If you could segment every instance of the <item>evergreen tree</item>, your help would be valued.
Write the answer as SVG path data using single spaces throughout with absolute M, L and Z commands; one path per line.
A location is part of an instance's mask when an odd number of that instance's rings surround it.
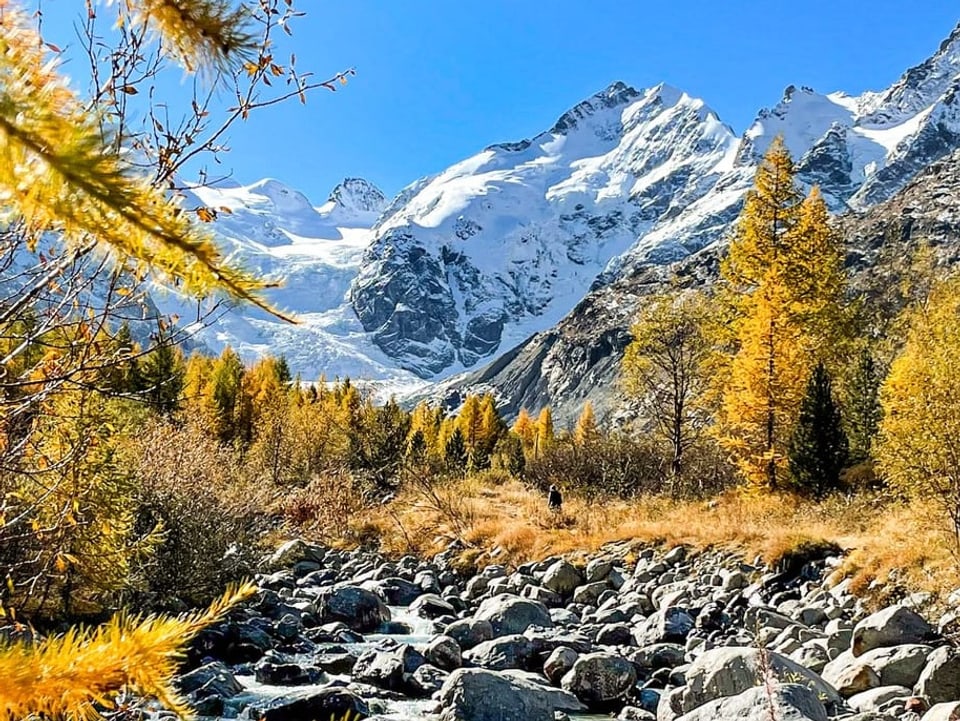
M 848 384 L 848 390 L 844 408 L 850 446 L 851 461 L 855 463 L 864 462 L 872 458 L 873 443 L 877 435 L 882 417 L 882 409 L 880 401 L 881 374 L 871 353 L 865 349 L 859 354 Z
M 415 465 L 421 464 L 425 462 L 427 457 L 427 444 L 422 430 L 418 429 L 411 432 L 407 445 L 406 457 L 409 462 Z
M 213 366 L 208 399 L 208 404 L 213 411 L 215 435 L 224 443 L 229 443 L 238 437 L 240 429 L 240 414 L 242 382 L 245 370 L 241 359 L 231 348 L 227 347 Z
M 820 499 L 830 490 L 839 487 L 841 471 L 847 466 L 849 458 L 847 437 L 844 431 L 840 410 L 833 397 L 831 380 L 823 363 L 818 363 L 808 383 L 805 395 L 801 403 L 799 417 L 790 442 L 789 451 L 789 466 L 793 482 L 800 489 Z
M 526 458 L 522 441 L 516 433 L 508 432 L 500 438 L 494 451 L 495 467 L 505 470 L 516 478 L 523 478 L 526 462 Z
M 444 458 L 445 464 L 448 470 L 457 474 L 462 475 L 466 472 L 468 461 L 468 453 L 462 431 L 457 427 L 453 431 L 449 438 L 446 442 L 444 450 Z
M 143 392 L 148 401 L 159 414 L 170 415 L 179 410 L 185 385 L 185 374 L 186 370 L 181 353 L 177 347 L 168 342 L 162 341 L 145 356 L 138 370 Z

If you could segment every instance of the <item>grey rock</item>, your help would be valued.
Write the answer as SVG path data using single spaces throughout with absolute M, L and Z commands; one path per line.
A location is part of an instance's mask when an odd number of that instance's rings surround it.
M 449 636 L 457 642 L 461 649 L 465 651 L 493 638 L 493 628 L 489 620 L 469 618 L 460 620 L 450 624 L 444 630 L 445 635 Z
M 462 654 L 460 646 L 454 638 L 446 635 L 440 635 L 431 640 L 423 652 L 425 658 L 432 664 L 443 670 L 450 671 L 460 667 L 462 663 Z
M 659 643 L 640 648 L 631 654 L 630 659 L 641 668 L 652 670 L 657 670 L 663 668 L 673 668 L 682 664 L 685 658 L 685 648 L 677 644 L 665 643 Z
M 681 710 L 687 712 L 716 699 L 739 694 L 753 687 L 763 676 L 765 666 L 775 679 L 785 679 L 807 686 L 818 696 L 830 703 L 840 703 L 840 697 L 836 690 L 818 675 L 775 652 L 766 652 L 766 662 L 762 660 L 760 651 L 754 648 L 726 647 L 708 650 L 695 659 L 687 669 L 685 674 L 687 685 L 682 697 Z
M 606 624 L 599 629 L 595 637 L 595 641 L 598 645 L 613 646 L 630 646 L 634 645 L 634 640 L 631 628 L 627 623 L 612 623 Z
M 571 669 L 562 677 L 561 684 L 562 688 L 572 693 L 592 710 L 604 710 L 615 704 L 621 704 L 626 694 L 633 686 L 636 681 L 636 671 L 632 663 L 623 657 L 601 652 L 583 655 L 578 658 Z
M 930 654 L 917 682 L 915 690 L 917 694 L 926 697 L 931 704 L 937 704 L 960 700 L 960 655 L 954 647 L 944 646 L 935 650 Z
M 335 589 L 325 590 L 320 596 L 318 608 L 324 623 L 338 621 L 347 625 L 350 629 L 364 633 L 375 631 L 380 624 L 390 620 L 390 612 L 379 596 L 368 590 L 355 586 L 346 586 Z
M 613 562 L 608 559 L 599 558 L 591 560 L 586 566 L 584 575 L 587 583 L 591 583 L 605 581 L 613 567 Z
M 905 700 L 912 695 L 912 689 L 901 686 L 882 686 L 854 695 L 847 699 L 847 704 L 857 712 L 880 712 L 882 706 L 895 699 L 901 699 Z
M 564 597 L 569 596 L 584 580 L 582 575 L 578 569 L 567 561 L 561 559 L 552 564 L 545 572 L 540 583 L 546 588 Z
M 603 593 L 609 589 L 605 581 L 591 583 L 582 585 L 576 588 L 573 595 L 573 602 L 577 604 L 590 605 L 595 605 Z
M 427 662 L 421 653 L 408 644 L 398 644 L 392 647 L 371 650 L 360 656 L 353 670 L 353 679 L 358 682 L 365 683 L 390 691 L 407 692 L 411 689 L 410 679 L 415 670 Z
M 695 624 L 693 617 L 682 608 L 674 607 L 658 611 L 647 618 L 642 627 L 637 629 L 635 635 L 637 643 L 641 647 L 658 643 L 683 643 Z
M 463 658 L 471 664 L 488 670 L 527 669 L 531 667 L 536 651 L 534 644 L 527 638 L 520 634 L 512 634 L 481 643 L 463 654 Z
M 553 650 L 544 663 L 543 671 L 545 675 L 552 684 L 559 686 L 564 675 L 571 670 L 574 664 L 579 657 L 578 652 L 571 648 L 563 646 L 559 646 Z
M 937 637 L 935 629 L 913 610 L 902 606 L 892 606 L 864 618 L 854 628 L 851 645 L 852 653 L 857 656 L 876 648 L 906 644 L 921 644 L 933 640 Z
M 233 672 L 221 662 L 217 661 L 209 663 L 177 678 L 176 684 L 184 694 L 189 694 L 204 689 L 211 693 L 224 698 L 228 698 L 241 692 L 243 688 L 234 676 Z
M 816 692 L 806 686 L 798 684 L 773 685 L 771 695 L 764 686 L 750 688 L 736 695 L 717 698 L 679 717 L 676 721 L 713 721 L 731 719 L 739 721 L 769 721 L 772 717 L 782 721 L 827 721 L 828 717 L 825 707 L 818 697 Z
M 573 695 L 543 686 L 528 679 L 480 669 L 459 669 L 450 674 L 439 693 L 441 709 L 440 721 L 554 721 L 554 711 L 581 712 L 587 709 Z
M 282 544 L 271 556 L 265 565 L 268 570 L 274 570 L 290 569 L 300 561 L 310 561 L 322 564 L 326 556 L 326 549 L 306 542 L 300 539 L 293 539 Z
M 305 695 L 291 695 L 278 702 L 274 700 L 256 700 L 249 705 L 260 721 L 316 721 L 320 719 L 340 718 L 363 719 L 369 717 L 370 711 L 365 701 L 351 691 L 341 688 L 332 687 L 319 690 L 313 690 Z
M 423 592 L 419 585 L 400 577 L 389 577 L 373 583 L 370 589 L 382 596 L 388 605 L 399 606 L 408 606 L 420 596 Z
M 452 605 L 434 593 L 428 593 L 420 596 L 409 606 L 411 610 L 424 618 L 431 619 L 435 619 L 445 615 L 452 615 L 456 612 Z
M 938 703 L 930 707 L 928 711 L 922 716 L 922 721 L 960 721 L 960 701 L 953 701 L 949 702 Z
M 411 695 L 425 698 L 431 696 L 439 691 L 450 674 L 446 671 L 429 664 L 424 664 L 415 670 L 409 682 L 409 686 L 412 692 Z
M 490 622 L 495 637 L 522 633 L 531 626 L 538 626 L 546 628 L 553 628 L 554 624 L 547 609 L 541 604 L 530 600 L 507 594 L 502 594 L 483 601 L 473 617 L 479 620 L 486 620 Z

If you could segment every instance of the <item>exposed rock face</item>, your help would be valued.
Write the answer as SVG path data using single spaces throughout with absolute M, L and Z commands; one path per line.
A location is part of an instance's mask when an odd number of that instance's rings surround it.
M 549 405 L 558 424 L 574 424 L 586 400 L 591 401 L 599 418 L 615 422 L 631 415 L 631 404 L 618 384 L 621 359 L 631 338 L 629 328 L 646 296 L 660 291 L 669 281 L 685 288 L 712 283 L 718 275 L 721 246 L 715 245 L 668 266 L 647 265 L 593 291 L 554 328 L 535 335 L 516 348 L 481 369 L 463 375 L 441 385 L 438 394 L 456 398 L 470 390 L 496 390 L 507 413 L 517 413 L 521 407 L 537 408 Z M 867 306 L 879 319 L 892 318 L 908 299 L 898 295 L 898 280 L 908 273 L 911 260 L 922 245 L 930 245 L 940 263 L 951 264 L 960 259 L 960 153 L 956 151 L 926 168 L 890 199 L 862 212 L 851 212 L 837 219 L 840 234 L 848 241 L 848 263 L 854 286 L 865 294 Z
M 608 263 L 632 246 L 638 237 L 702 197 L 720 176 L 737 139 L 702 102 L 665 85 L 640 92 L 618 82 L 565 113 L 550 130 L 529 140 L 495 145 L 402 193 L 404 202 L 394 204 L 381 219 L 350 294 L 354 310 L 379 347 L 405 367 L 427 377 L 458 367 L 467 367 L 555 322 L 583 296 Z M 659 247 L 660 255 L 685 255 L 688 250 Z

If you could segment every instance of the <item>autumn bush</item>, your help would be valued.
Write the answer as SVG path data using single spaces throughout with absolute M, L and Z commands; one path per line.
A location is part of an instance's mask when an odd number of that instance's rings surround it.
M 278 527 L 281 519 L 274 509 L 277 491 L 268 485 L 250 482 L 243 478 L 243 466 L 236 452 L 219 444 L 194 422 L 180 424 L 159 420 L 149 423 L 131 442 L 126 454 L 137 481 L 136 506 L 136 524 L 143 533 L 153 529 L 159 537 L 155 549 L 132 571 L 136 582 L 131 594 L 138 607 L 163 608 L 193 607 L 208 604 L 228 583 L 252 576 L 266 548 L 269 531 Z

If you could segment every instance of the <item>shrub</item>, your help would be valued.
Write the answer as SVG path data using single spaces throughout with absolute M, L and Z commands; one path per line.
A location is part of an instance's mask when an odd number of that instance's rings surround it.
M 198 426 L 191 424 L 179 428 L 168 423 L 157 422 L 148 426 L 130 450 L 134 471 L 139 480 L 139 509 L 137 522 L 142 530 L 157 527 L 163 537 L 149 561 L 138 568 L 140 603 L 156 607 L 176 606 L 181 601 L 193 606 L 206 604 L 220 593 L 226 584 L 252 574 L 263 551 L 263 535 L 279 521 L 270 514 L 271 498 L 269 493 L 241 480 L 234 452 L 220 445 Z

